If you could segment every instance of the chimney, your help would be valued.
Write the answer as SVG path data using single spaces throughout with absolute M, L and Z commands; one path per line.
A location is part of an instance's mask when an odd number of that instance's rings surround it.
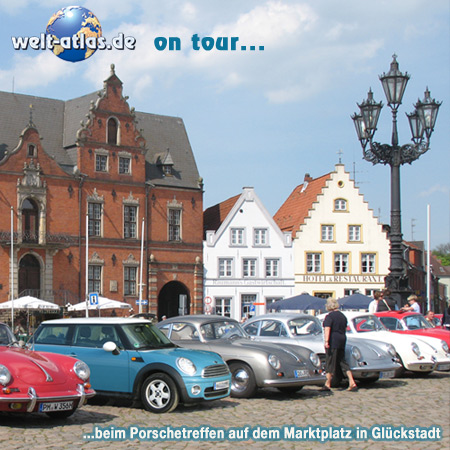
M 304 177 L 304 182 L 309 182 L 313 180 L 313 179 L 310 175 L 309 173 L 306 173 Z

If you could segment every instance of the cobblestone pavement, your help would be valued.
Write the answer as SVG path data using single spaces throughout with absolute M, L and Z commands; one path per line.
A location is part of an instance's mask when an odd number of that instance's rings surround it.
M 320 392 L 317 387 L 307 387 L 292 396 L 281 394 L 275 390 L 263 390 L 253 399 L 225 399 L 205 404 L 178 407 L 173 413 L 156 415 L 123 403 L 88 404 L 64 421 L 52 421 L 42 414 L 0 415 L 0 449 L 6 450 L 75 449 L 91 450 L 108 448 L 108 450 L 145 448 L 164 449 L 195 449 L 200 446 L 206 449 L 248 448 L 257 449 L 397 449 L 450 449 L 450 373 L 434 373 L 425 378 L 407 375 L 403 378 L 379 381 L 356 392 L 348 392 L 343 389 L 334 389 L 332 394 Z M 158 429 L 210 426 L 216 429 L 222 428 L 228 434 L 233 428 L 243 434 L 247 425 L 250 433 L 257 431 L 257 426 L 280 431 L 280 438 L 271 441 L 251 439 L 235 441 L 207 441 L 200 444 L 194 440 L 148 441 L 134 437 L 119 441 L 88 439 L 83 437 L 102 429 L 114 433 L 123 428 L 129 435 L 135 426 L 147 431 L 154 427 Z M 370 440 L 337 441 L 333 439 L 325 443 L 309 440 L 286 440 L 285 429 L 291 430 L 295 427 L 323 427 L 323 429 L 349 427 L 355 435 L 358 429 L 373 427 L 377 425 L 412 427 L 442 427 L 442 440 L 428 441 L 405 441 L 393 442 Z

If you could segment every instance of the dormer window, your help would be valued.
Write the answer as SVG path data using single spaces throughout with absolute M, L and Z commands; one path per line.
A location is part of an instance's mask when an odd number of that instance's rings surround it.
M 114 118 L 109 118 L 107 124 L 107 143 L 113 145 L 118 145 L 118 133 L 119 129 L 117 120 Z
M 174 163 L 170 153 L 170 150 L 168 148 L 167 153 L 157 155 L 156 165 L 157 163 L 157 165 L 161 170 L 164 176 L 172 176 L 173 174 L 173 169 Z
M 169 176 L 173 175 L 172 174 L 172 166 L 170 165 L 164 165 L 162 166 L 162 170 L 164 174 L 164 175 Z
M 27 156 L 30 157 L 35 157 L 37 156 L 37 152 L 36 147 L 34 144 L 29 144 L 28 147 L 28 151 Z

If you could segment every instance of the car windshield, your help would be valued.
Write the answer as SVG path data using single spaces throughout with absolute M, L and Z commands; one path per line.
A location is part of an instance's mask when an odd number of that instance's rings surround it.
M 352 319 L 353 325 L 357 333 L 367 332 L 374 331 L 385 331 L 386 329 L 377 317 L 372 315 L 367 315 L 365 316 L 360 316 Z
M 239 337 L 246 337 L 246 334 L 241 327 L 237 322 L 223 320 L 223 321 L 212 322 L 201 325 L 200 329 L 203 337 L 206 340 L 227 339 L 238 336 Z
M 405 316 L 404 318 L 404 322 L 408 330 L 420 329 L 425 328 L 433 328 L 422 315 L 411 315 L 409 316 Z
M 130 343 L 135 350 L 141 350 L 163 348 L 170 348 L 176 346 L 157 328 L 149 323 L 136 323 L 134 324 L 125 324 L 121 326 Z
M 0 346 L 7 346 L 13 344 L 16 340 L 13 335 L 9 328 L 4 324 L 0 324 Z
M 319 320 L 315 318 L 311 317 L 304 317 L 300 318 L 296 318 L 292 320 L 288 321 L 288 327 L 293 336 L 317 335 L 322 333 L 322 327 Z

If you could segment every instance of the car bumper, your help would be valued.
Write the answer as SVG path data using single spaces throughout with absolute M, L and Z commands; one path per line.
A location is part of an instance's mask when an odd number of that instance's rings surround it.
M 92 389 L 85 389 L 83 385 L 79 384 L 77 387 L 76 391 L 67 391 L 50 395 L 47 393 L 44 395 L 39 395 L 34 387 L 29 387 L 26 393 L 21 393 L 13 392 L 10 394 L 6 394 L 2 391 L 0 391 L 0 411 L 17 412 L 39 412 L 42 404 L 47 403 L 56 403 L 73 402 L 73 409 L 79 408 L 85 404 L 87 400 L 95 395 L 95 391 Z
M 405 363 L 404 361 L 404 366 L 406 370 L 417 372 L 429 372 L 435 370 L 437 365 L 436 361 L 429 361 L 423 360 L 425 361 L 420 361 Z
M 193 403 L 203 401 L 215 400 L 229 396 L 231 387 L 231 375 L 219 377 L 213 379 L 209 378 L 197 378 L 186 380 L 185 378 L 181 394 L 183 404 L 184 403 Z
M 314 375 L 314 376 L 294 378 L 285 378 L 283 377 L 275 379 L 267 379 L 263 380 L 263 385 L 258 387 L 276 387 L 274 388 L 283 387 L 297 386 L 314 385 L 323 385 L 326 379 L 325 375 Z
M 370 365 L 359 367 L 352 367 L 351 371 L 355 379 L 360 379 L 369 378 L 371 377 L 380 376 L 380 374 L 386 374 L 395 372 L 395 370 L 399 369 L 402 365 L 395 363 L 389 363 L 391 364 Z

